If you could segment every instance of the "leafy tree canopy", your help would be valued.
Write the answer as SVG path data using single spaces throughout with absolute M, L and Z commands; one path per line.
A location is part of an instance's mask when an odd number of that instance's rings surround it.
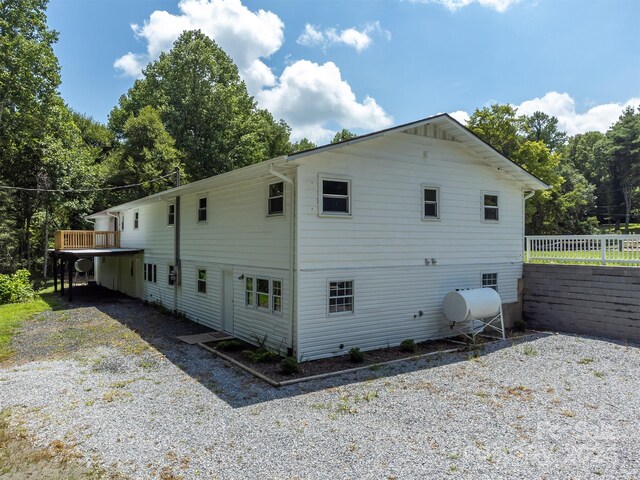
M 343 129 L 336 133 L 331 142 L 332 144 L 335 143 L 348 140 L 356 137 L 357 135 L 350 131 L 346 129 Z
M 289 152 L 289 127 L 282 121 L 276 122 L 268 111 L 258 109 L 254 100 L 247 92 L 244 82 L 240 79 L 237 68 L 227 54 L 211 39 L 199 31 L 186 31 L 176 41 L 171 51 L 161 54 L 158 60 L 148 65 L 143 72 L 143 78 L 136 81 L 131 89 L 120 98 L 119 105 L 114 108 L 109 117 L 109 127 L 122 139 L 125 135 L 125 125 L 130 116 L 137 116 L 146 105 L 157 109 L 167 132 L 176 140 L 176 148 L 184 153 L 184 163 L 187 175 L 194 180 L 218 174 Z

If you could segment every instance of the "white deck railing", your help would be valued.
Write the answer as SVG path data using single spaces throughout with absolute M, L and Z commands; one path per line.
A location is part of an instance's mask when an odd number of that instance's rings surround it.
M 571 235 L 569 236 L 526 236 L 525 262 L 530 263 L 562 263 L 569 264 L 573 263 L 588 264 L 613 265 L 640 266 L 640 235 Z

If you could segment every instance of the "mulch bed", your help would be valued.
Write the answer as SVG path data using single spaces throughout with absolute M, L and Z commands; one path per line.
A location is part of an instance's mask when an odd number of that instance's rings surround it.
M 464 347 L 464 344 L 443 340 L 434 340 L 416 343 L 416 352 L 404 352 L 398 346 L 363 352 L 364 358 L 360 364 L 352 362 L 348 353 L 340 356 L 304 362 L 300 363 L 300 372 L 291 374 L 285 374 L 281 372 L 280 362 L 281 356 L 270 362 L 265 363 L 259 362 L 252 362 L 245 351 L 256 351 L 258 347 L 236 340 L 243 345 L 232 351 L 216 348 L 222 342 L 207 342 L 205 345 L 216 350 L 277 382 L 293 380 L 328 373 L 332 373 L 355 368 L 368 366 L 375 370 L 374 365 L 394 360 L 398 360 L 441 351 Z

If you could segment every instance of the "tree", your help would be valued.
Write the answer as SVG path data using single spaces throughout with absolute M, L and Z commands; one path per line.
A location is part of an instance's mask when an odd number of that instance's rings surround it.
M 176 167 L 183 169 L 181 161 L 182 155 L 175 147 L 175 141 L 167 132 L 160 118 L 160 113 L 150 105 L 142 108 L 137 116 L 131 116 L 125 123 L 123 129 L 123 143 L 110 158 L 110 171 L 108 183 L 112 185 L 126 185 L 144 182 L 148 182 L 138 187 L 128 189 L 109 192 L 105 203 L 109 204 L 126 202 L 137 198 L 159 192 L 173 186 L 175 178 L 171 175 Z M 151 181 L 163 177 L 167 177 L 159 181 Z
M 125 124 L 130 117 L 138 115 L 145 106 L 151 106 L 158 110 L 166 130 L 175 140 L 176 146 L 185 156 L 184 160 L 186 172 L 194 181 L 286 153 L 289 149 L 289 128 L 283 121 L 275 122 L 268 111 L 258 109 L 254 100 L 247 92 L 244 82 L 240 79 L 237 68 L 227 54 L 211 39 L 199 31 L 186 31 L 176 40 L 171 51 L 161 54 L 158 60 L 148 65 L 143 72 L 143 78 L 137 81 L 112 111 L 109 118 L 109 126 L 119 137 L 123 139 Z
M 556 117 L 552 117 L 540 111 L 536 111 L 531 115 L 524 117 L 523 126 L 525 133 L 525 138 L 530 141 L 541 141 L 553 152 L 562 147 L 567 142 L 567 134 L 558 129 L 558 121 Z
M 633 107 L 628 107 L 623 112 L 616 123 L 607 131 L 602 147 L 607 162 L 610 181 L 610 197 L 614 205 L 623 204 L 624 208 L 625 229 L 629 234 L 629 224 L 634 201 L 636 197 L 640 196 L 640 106 L 637 111 Z
M 310 150 L 318 147 L 316 144 L 305 137 L 296 142 L 291 144 L 289 153 L 296 153 L 302 151 Z
M 522 140 L 520 134 L 522 130 L 524 121 L 522 117 L 517 117 L 517 110 L 510 105 L 505 105 L 495 104 L 490 107 L 475 110 L 469 119 L 467 126 L 471 131 L 494 148 L 500 153 L 510 158 L 519 147 Z
M 350 131 L 346 129 L 343 129 L 336 133 L 331 142 L 332 144 L 348 140 L 357 137 L 357 135 Z

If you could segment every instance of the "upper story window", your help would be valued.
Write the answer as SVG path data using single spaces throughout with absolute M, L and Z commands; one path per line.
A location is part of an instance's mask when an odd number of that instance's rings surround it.
M 268 198 L 268 215 L 282 215 L 284 212 L 284 182 L 277 182 L 269 185 Z
M 496 273 L 483 273 L 482 276 L 482 287 L 492 288 L 493 289 L 497 291 L 498 289 L 498 274 Z
M 167 216 L 167 225 L 172 227 L 175 223 L 175 204 L 170 204 L 168 205 Z
M 422 218 L 427 219 L 436 220 L 440 218 L 440 211 L 439 188 L 427 186 L 423 186 L 423 207 Z
M 123 213 L 121 217 L 121 221 L 120 222 L 121 226 L 121 230 L 124 231 L 125 229 L 125 214 Z
M 349 313 L 353 313 L 354 309 L 354 299 L 353 280 L 347 281 L 330 281 L 328 287 L 328 314 Z
M 139 211 L 135 209 L 134 214 L 133 229 L 137 230 L 139 227 Z
M 321 192 L 320 205 L 320 213 L 324 215 L 351 215 L 351 180 L 332 178 L 320 178 L 320 188 Z
M 498 194 L 492 193 L 483 193 L 483 220 L 488 221 L 499 221 L 499 198 Z
M 207 204 L 208 198 L 205 196 L 202 196 L 198 198 L 197 222 L 206 222 L 207 220 Z

